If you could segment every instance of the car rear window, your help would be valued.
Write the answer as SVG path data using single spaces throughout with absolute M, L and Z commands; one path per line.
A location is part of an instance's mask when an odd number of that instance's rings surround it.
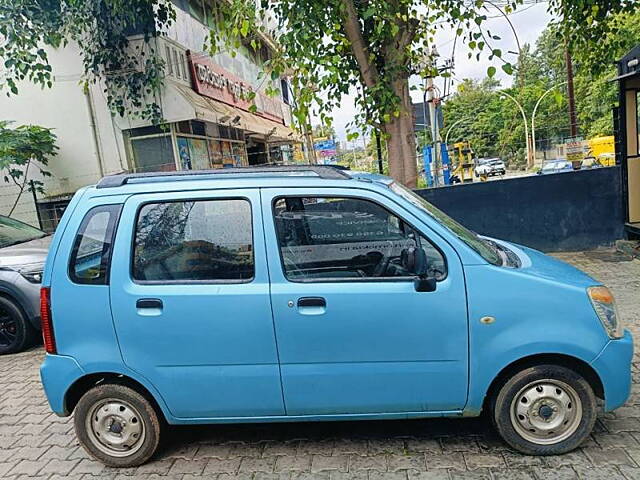
M 69 276 L 74 283 L 96 285 L 107 285 L 109 281 L 109 273 L 113 240 L 122 205 L 106 205 L 93 208 L 87 212 L 80 226 L 74 243 L 69 266 Z
M 145 204 L 139 211 L 135 233 L 132 275 L 134 280 L 166 283 L 205 282 L 216 282 L 229 283 L 250 281 L 254 275 L 254 267 L 251 205 L 246 199 L 218 199 L 197 201 L 177 201 Z

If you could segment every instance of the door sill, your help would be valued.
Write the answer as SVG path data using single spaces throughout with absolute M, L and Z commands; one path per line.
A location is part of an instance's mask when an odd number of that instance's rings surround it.
M 452 410 L 450 411 L 409 412 L 391 413 L 342 414 L 312 415 L 286 415 L 251 417 L 219 417 L 197 418 L 167 418 L 168 423 L 173 424 L 207 424 L 240 423 L 303 422 L 328 421 L 346 421 L 369 420 L 389 420 L 430 418 L 447 417 L 463 417 L 463 410 Z

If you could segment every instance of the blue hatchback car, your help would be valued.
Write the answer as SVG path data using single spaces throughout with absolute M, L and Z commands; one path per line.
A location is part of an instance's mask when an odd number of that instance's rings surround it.
M 53 238 L 42 284 L 41 309 L 46 355 L 40 374 L 52 410 L 63 417 L 73 413 L 77 439 L 92 456 L 111 466 L 137 466 L 154 455 L 165 424 L 188 424 L 450 417 L 473 417 L 485 410 L 506 442 L 521 453 L 544 455 L 564 453 L 576 447 L 589 435 L 596 419 L 596 397 L 602 398 L 606 412 L 623 405 L 630 392 L 631 335 L 623 328 L 610 290 L 582 272 L 532 249 L 475 235 L 411 191 L 385 177 L 343 171 L 329 167 L 270 167 L 213 171 L 117 175 L 76 193 Z

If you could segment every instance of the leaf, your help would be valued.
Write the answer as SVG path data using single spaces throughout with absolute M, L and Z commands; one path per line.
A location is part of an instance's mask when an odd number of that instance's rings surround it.
M 248 20 L 246 19 L 244 20 L 243 21 L 240 30 L 240 32 L 243 37 L 247 36 L 248 32 L 249 32 L 250 24 Z
M 489 66 L 487 69 L 487 74 L 489 78 L 493 78 L 495 76 L 496 72 L 496 67 L 494 66 Z
M 502 69 L 506 74 L 511 75 L 513 74 L 513 67 L 510 63 L 506 63 L 502 65 Z

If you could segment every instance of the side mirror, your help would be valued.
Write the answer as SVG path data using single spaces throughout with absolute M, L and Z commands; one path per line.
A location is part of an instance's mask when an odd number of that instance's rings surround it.
M 425 276 L 427 272 L 427 257 L 425 251 L 421 248 L 412 246 L 404 250 L 401 255 L 401 260 L 403 265 L 406 270 L 419 277 Z
M 405 249 L 402 253 L 402 261 L 403 265 L 407 270 L 415 275 L 414 284 L 415 290 L 418 292 L 432 292 L 436 290 L 437 285 L 436 278 L 427 278 L 428 265 L 426 252 L 422 248 L 416 247 L 412 247 Z

